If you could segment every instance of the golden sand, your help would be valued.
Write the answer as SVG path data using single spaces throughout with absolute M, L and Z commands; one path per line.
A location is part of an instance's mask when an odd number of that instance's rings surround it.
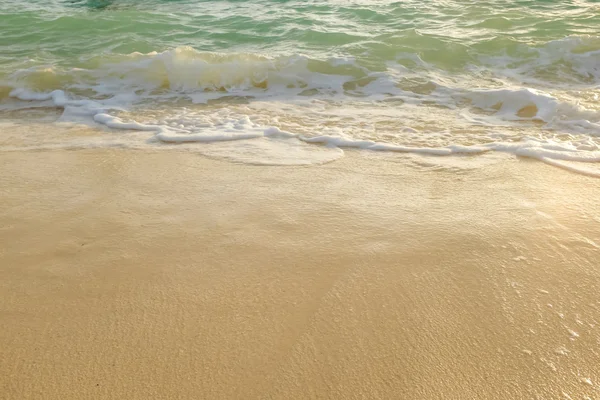
M 386 157 L 349 152 L 341 161 L 314 167 L 255 167 L 208 160 L 193 154 L 105 150 L 1 153 L 0 167 L 0 399 L 569 399 L 600 398 L 600 181 L 523 159 L 494 160 L 482 168 L 465 169 L 404 156 Z

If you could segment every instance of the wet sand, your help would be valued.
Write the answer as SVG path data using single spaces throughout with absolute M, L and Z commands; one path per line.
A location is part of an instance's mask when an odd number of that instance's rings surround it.
M 256 167 L 211 160 L 190 153 L 101 150 L 0 153 L 0 399 L 599 399 L 600 395 L 600 181 L 525 159 L 494 160 L 479 168 L 467 169 L 407 156 L 390 157 L 351 152 L 337 162 L 315 167 Z

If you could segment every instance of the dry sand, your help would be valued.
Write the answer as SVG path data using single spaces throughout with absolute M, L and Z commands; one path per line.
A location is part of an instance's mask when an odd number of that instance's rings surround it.
M 256 167 L 209 160 L 190 153 L 105 150 L 0 153 L 0 399 L 571 399 L 600 399 L 600 181 L 524 159 L 506 159 L 473 169 L 429 165 L 408 156 L 384 157 L 350 152 L 339 162 L 313 167 Z

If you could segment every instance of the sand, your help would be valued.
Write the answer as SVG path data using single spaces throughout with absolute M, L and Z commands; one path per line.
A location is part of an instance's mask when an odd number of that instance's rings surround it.
M 600 181 L 526 159 L 492 158 L 482 167 L 470 168 L 472 162 L 350 152 L 338 162 L 312 167 L 257 167 L 207 159 L 192 153 L 113 150 L 2 152 L 0 163 L 0 399 L 579 399 L 600 397 Z

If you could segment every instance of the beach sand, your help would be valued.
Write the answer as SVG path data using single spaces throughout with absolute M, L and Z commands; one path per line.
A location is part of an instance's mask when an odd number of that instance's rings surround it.
M 350 151 L 338 162 L 312 167 L 272 167 L 235 164 L 177 151 L 66 150 L 30 152 L 2 152 L 0 159 L 0 393 L 4 399 L 600 399 L 600 181 L 526 159 L 492 157 L 481 166 L 469 168 L 470 160 L 422 158 Z

